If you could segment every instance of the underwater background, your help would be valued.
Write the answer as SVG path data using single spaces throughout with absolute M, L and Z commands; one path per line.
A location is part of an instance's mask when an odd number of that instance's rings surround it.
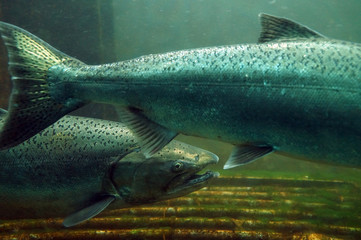
M 267 156 L 247 165 L 226 171 L 221 169 L 232 148 L 229 144 L 194 137 L 180 136 L 176 138 L 214 152 L 220 157 L 220 163 L 209 168 L 220 172 L 222 177 L 216 180 L 210 187 L 181 198 L 132 209 L 124 209 L 107 212 L 88 222 L 71 229 L 61 228 L 61 219 L 7 221 L 0 216 L 0 239 L 110 239 L 122 237 L 126 239 L 180 239 L 184 238 L 205 239 L 330 239 L 361 239 L 361 208 L 359 204 L 361 197 L 361 169 L 303 161 L 274 154 Z M 150 0 L 0 0 L 0 20 L 22 27 L 63 52 L 89 64 L 101 64 L 134 58 L 142 55 L 191 48 L 257 42 L 260 31 L 258 14 L 262 12 L 295 20 L 329 37 L 355 42 L 361 42 L 361 0 L 301 0 L 257 0 L 253 1 L 239 0 Z M 7 57 L 5 47 L 0 43 L 0 108 L 6 108 L 11 89 L 11 84 L 7 69 Z M 111 105 L 91 104 L 71 114 L 113 120 L 119 119 Z

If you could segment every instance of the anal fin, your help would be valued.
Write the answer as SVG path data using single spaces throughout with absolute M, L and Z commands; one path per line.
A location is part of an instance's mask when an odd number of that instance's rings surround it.
M 116 197 L 112 195 L 109 195 L 105 196 L 100 200 L 94 204 L 87 207 L 66 217 L 63 222 L 64 227 L 70 227 L 78 224 L 89 219 L 90 219 L 95 216 L 101 212 L 111 203 L 116 199 Z
M 223 168 L 224 169 L 228 169 L 247 164 L 253 161 L 274 151 L 274 148 L 271 146 L 263 144 L 246 144 L 244 145 L 236 146 L 233 150 L 229 158 Z
M 141 148 L 141 152 L 148 158 L 168 144 L 172 139 L 176 137 L 178 133 L 172 131 L 150 120 L 142 114 L 140 110 L 127 108 L 129 109 L 117 109 L 120 119 L 124 123 L 132 130 L 139 140 L 139 143 Z

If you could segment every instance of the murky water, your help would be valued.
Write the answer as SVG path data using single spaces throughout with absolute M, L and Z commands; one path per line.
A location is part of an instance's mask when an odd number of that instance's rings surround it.
M 0 237 L 24 239 L 37 238 L 81 239 L 81 237 L 110 239 L 119 236 L 134 238 L 138 237 L 174 239 L 192 236 L 203 239 L 240 238 L 254 239 L 258 236 L 269 239 L 292 236 L 324 239 L 328 237 L 343 238 L 348 236 L 361 237 L 360 210 L 357 203 L 360 199 L 361 175 L 360 169 L 309 162 L 275 154 L 271 154 L 248 165 L 223 172 L 222 167 L 232 149 L 230 144 L 193 137 L 179 136 L 178 139 L 212 151 L 220 156 L 220 164 L 209 168 L 219 171 L 223 177 L 208 188 L 181 198 L 132 210 L 122 210 L 107 213 L 73 230 L 63 230 L 58 219 L 38 220 L 0 221 Z M 258 14 L 263 12 L 292 19 L 309 27 L 329 37 L 355 42 L 361 42 L 361 2 L 357 0 L 342 1 L 338 0 L 302 1 L 277 0 L 253 1 L 183 0 L 174 1 L 162 0 L 149 1 L 123 0 L 103 1 L 99 0 L 55 1 L 0 0 L 0 20 L 22 27 L 64 52 L 90 64 L 105 63 L 128 59 L 147 54 L 200 47 L 257 42 L 260 30 Z M 0 107 L 6 108 L 11 88 L 7 67 L 6 49 L 0 44 Z M 71 114 L 113 120 L 118 120 L 117 115 L 112 106 L 91 104 Z

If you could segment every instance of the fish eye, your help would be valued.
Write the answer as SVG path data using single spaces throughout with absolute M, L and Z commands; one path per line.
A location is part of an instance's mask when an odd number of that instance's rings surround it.
M 199 154 L 195 156 L 195 160 L 196 162 L 199 161 Z
M 176 172 L 177 172 L 182 170 L 183 168 L 183 163 L 179 162 L 177 162 L 173 165 L 172 170 Z

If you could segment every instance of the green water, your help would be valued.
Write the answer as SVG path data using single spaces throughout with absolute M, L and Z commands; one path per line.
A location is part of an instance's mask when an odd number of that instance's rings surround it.
M 263 12 L 292 19 L 309 27 L 331 38 L 343 39 L 348 41 L 361 42 L 361 0 L 256 0 L 252 1 L 240 0 L 156 0 L 152 1 L 144 0 L 76 0 L 51 1 L 47 0 L 0 0 L 0 20 L 20 26 L 40 37 L 62 51 L 87 63 L 97 64 L 132 58 L 147 54 L 199 47 L 256 42 L 260 31 L 258 14 Z M 220 163 L 210 169 L 220 171 L 222 176 L 248 176 L 266 178 L 284 178 L 306 180 L 313 179 L 346 181 L 361 188 L 361 169 L 310 162 L 272 154 L 247 165 L 226 171 L 221 169 L 232 149 L 231 145 L 215 141 L 179 135 L 178 139 L 212 151 L 220 156 Z M 77 111 L 73 114 L 114 120 L 118 118 L 112 106 L 93 104 Z M 9 89 L 2 86 L 11 86 L 7 72 L 5 49 L 0 46 L 0 107 L 6 107 Z M 321 216 L 325 210 L 328 215 L 333 214 L 329 208 L 321 208 L 316 211 Z M 327 191 L 318 195 L 327 204 Z M 341 212 L 334 210 L 336 215 L 349 214 L 353 211 Z M 317 225 L 325 219 L 314 219 Z M 358 226 L 358 222 L 351 222 L 350 226 Z M 286 206 L 279 211 L 290 211 Z
M 301 23 L 327 36 L 357 42 L 361 42 L 360 22 L 361 18 L 360 14 L 361 2 L 357 0 L 342 1 L 338 0 L 305 0 L 301 1 L 295 0 L 266 0 L 244 1 L 232 0 L 228 1 L 212 0 L 192 0 L 176 1 L 159 0 L 155 1 L 114 1 L 114 26 L 116 39 L 117 59 L 126 59 L 145 54 L 162 52 L 174 50 L 210 46 L 256 42 L 260 31 L 260 26 L 257 14 L 263 12 L 292 19 Z
M 0 0 L 0 20 L 8 22 L 23 27 L 62 51 L 87 63 L 96 64 L 132 58 L 145 54 L 158 53 L 174 50 L 220 45 L 256 42 L 260 31 L 258 14 L 262 12 L 289 18 L 299 22 L 329 37 L 357 42 L 361 42 L 360 19 L 361 2 L 357 0 L 321 0 L 317 1 L 309 0 L 298 1 L 282 0 L 249 1 L 189 0 L 180 0 L 176 1 L 162 0 L 149 1 L 145 0 L 122 0 L 104 1 L 98 0 L 56 1 L 40 0 L 36 1 L 18 0 L 7 1 Z M 251 176 L 328 179 L 336 179 L 350 181 L 360 184 L 360 170 L 351 168 L 311 163 L 273 154 L 248 165 L 228 171 L 222 171 L 221 169 L 232 148 L 229 144 L 208 140 L 180 136 L 179 139 L 210 150 L 220 155 L 221 163 L 214 169 L 221 170 L 223 175 L 251 175 Z M 73 114 L 117 120 L 117 115 L 111 106 L 95 104 L 77 111 Z M 5 63 L 1 63 L 0 69 L 4 76 L 0 81 L 2 85 L 10 86 Z M 0 91 L 3 101 L 0 101 L 0 107 L 6 107 L 9 90 L 3 86 Z M 5 57 L 5 51 L 0 48 L 0 54 Z

